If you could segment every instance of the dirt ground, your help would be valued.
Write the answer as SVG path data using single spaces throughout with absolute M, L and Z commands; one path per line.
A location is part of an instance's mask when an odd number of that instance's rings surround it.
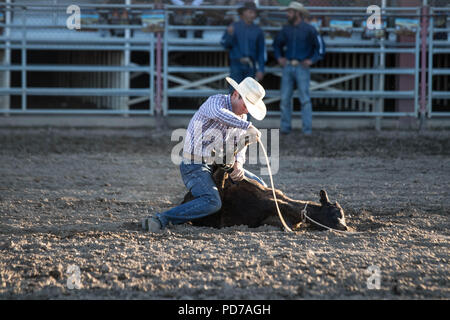
M 152 129 L 36 129 L 0 129 L 0 299 L 311 299 L 450 299 L 449 247 L 450 225 L 450 131 L 316 131 L 312 137 L 303 137 L 298 130 L 287 137 L 280 137 L 280 168 L 274 179 L 276 187 L 294 199 L 318 201 L 320 188 L 327 191 L 331 201 L 337 200 L 345 210 L 348 225 L 363 233 L 347 235 L 326 231 L 304 230 L 290 234 L 271 226 L 250 229 L 244 225 L 217 230 L 186 225 L 171 226 L 159 235 L 140 231 L 139 220 L 152 212 L 167 209 L 180 203 L 185 192 L 177 167 L 170 160 L 171 149 L 177 142 L 170 142 L 171 132 Z M 259 175 L 260 165 L 251 165 L 251 169 Z M 380 273 L 370 273 L 369 266 L 375 266 Z M 67 282 L 74 279 L 79 288 Z M 379 275 L 379 289 L 375 279 Z

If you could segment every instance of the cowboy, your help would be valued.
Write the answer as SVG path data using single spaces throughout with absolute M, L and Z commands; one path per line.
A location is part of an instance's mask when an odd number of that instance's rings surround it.
M 265 39 L 262 29 L 254 23 L 258 13 L 257 8 L 254 2 L 245 2 L 238 10 L 240 20 L 229 25 L 227 29 L 223 35 L 221 43 L 224 48 L 229 51 L 230 65 L 230 77 L 238 82 L 242 81 L 245 77 L 252 77 L 259 81 L 263 79 L 264 75 L 265 53 Z
M 266 106 L 262 100 L 265 95 L 265 89 L 253 78 L 247 77 L 239 84 L 227 76 L 228 83 L 235 89 L 232 94 L 224 95 L 220 94 L 209 97 L 200 107 L 191 120 L 188 127 L 183 149 L 183 159 L 180 165 L 181 176 L 184 183 L 194 197 L 192 201 L 180 205 L 167 211 L 143 219 L 142 224 L 143 229 L 154 232 L 164 229 L 169 223 L 180 224 L 215 213 L 220 210 L 222 204 L 219 193 L 212 176 L 213 163 L 218 161 L 212 154 L 223 154 L 223 146 L 231 143 L 234 147 L 236 139 L 241 150 L 231 159 L 232 171 L 229 177 L 234 181 L 240 181 L 245 177 L 253 179 L 266 186 L 263 180 L 242 167 L 245 161 L 246 144 L 243 148 L 242 141 L 248 138 L 251 143 L 256 142 L 262 134 L 251 122 L 246 121 L 248 112 L 257 120 L 262 120 L 266 114 Z
M 274 54 L 279 64 L 283 67 L 283 71 L 281 81 L 281 119 L 280 132 L 283 134 L 289 134 L 291 130 L 292 98 L 294 84 L 297 84 L 302 111 L 302 129 L 304 134 L 309 135 L 312 133 L 312 107 L 309 90 L 310 80 L 310 67 L 324 56 L 324 47 L 319 35 L 314 27 L 306 22 L 309 13 L 300 2 L 292 1 L 287 8 L 282 8 L 282 10 L 287 10 L 287 18 L 288 22 L 277 35 L 273 43 Z

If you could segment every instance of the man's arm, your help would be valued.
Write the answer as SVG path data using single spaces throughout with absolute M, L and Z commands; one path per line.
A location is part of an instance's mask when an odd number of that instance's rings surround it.
M 236 155 L 235 159 L 243 164 L 245 163 L 245 159 L 246 159 L 245 155 L 246 151 L 247 148 L 246 143 L 250 144 L 255 143 L 257 143 L 260 138 L 261 138 L 261 132 L 252 124 L 250 124 L 250 125 L 246 132 L 242 134 L 241 135 L 238 142 L 238 152 Z
M 231 172 L 230 176 L 233 181 L 239 181 L 243 180 L 245 173 L 243 168 L 243 164 L 237 161 L 236 161 L 233 166 L 233 171 Z
M 322 38 L 317 31 L 313 28 L 311 34 L 312 32 L 311 39 L 313 48 L 313 52 L 312 57 L 308 59 L 312 62 L 310 63 L 313 64 L 320 60 L 324 58 L 325 52 L 325 48 L 324 43 Z
M 202 107 L 203 108 L 202 112 L 205 117 L 216 120 L 230 127 L 238 128 L 242 129 L 247 130 L 251 123 L 245 120 L 241 119 L 232 112 L 224 107 L 226 102 L 225 101 L 225 96 L 216 95 L 209 98 Z
M 258 71 L 256 77 L 258 81 L 262 80 L 264 73 L 264 66 L 266 62 L 266 40 L 264 37 L 264 33 L 261 28 L 259 31 L 258 37 L 256 40 L 257 59 L 258 61 Z
M 281 57 L 283 56 L 283 47 L 285 46 L 286 40 L 285 28 L 283 28 L 276 36 L 273 42 L 274 55 L 277 60 Z
M 245 146 L 236 154 L 235 159 L 234 170 L 231 177 L 234 181 L 238 181 L 243 179 L 244 174 L 243 167 L 244 162 L 245 164 L 247 146 Z M 238 147 L 242 147 L 245 142 L 246 136 L 249 136 L 249 143 L 256 143 L 261 137 L 261 132 L 257 128 L 252 125 L 250 125 L 248 130 L 242 134 L 240 139 L 238 143 Z
M 276 36 L 273 42 L 274 55 L 276 60 L 284 67 L 285 59 L 283 56 L 283 49 L 287 41 L 286 32 L 285 28 L 283 26 L 283 28 Z
M 259 28 L 259 34 L 257 38 L 257 41 L 256 45 L 257 49 L 258 69 L 261 73 L 264 73 L 265 59 L 266 52 L 265 39 L 263 31 Z
M 320 60 L 324 59 L 326 52 L 326 46 L 322 36 L 318 33 L 317 37 L 319 45 L 319 60 Z
M 234 22 L 227 27 L 227 29 L 222 36 L 221 45 L 226 49 L 231 49 L 233 45 L 234 35 Z

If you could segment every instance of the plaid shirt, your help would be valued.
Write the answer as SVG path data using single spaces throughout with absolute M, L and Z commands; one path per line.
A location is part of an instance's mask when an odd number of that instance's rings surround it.
M 232 112 L 231 95 L 225 95 L 219 94 L 210 97 L 201 105 L 199 109 L 194 115 L 189 124 L 183 150 L 183 154 L 188 154 L 196 156 L 202 156 L 207 158 L 211 157 L 211 150 L 214 149 L 216 153 L 221 154 L 224 150 L 224 145 L 234 138 L 235 142 L 239 141 L 240 137 L 245 134 L 251 122 L 246 121 L 247 115 L 245 114 L 240 117 Z M 236 155 L 235 159 L 244 165 L 246 159 L 245 155 L 247 146 Z M 216 141 L 216 137 L 221 137 L 222 141 Z

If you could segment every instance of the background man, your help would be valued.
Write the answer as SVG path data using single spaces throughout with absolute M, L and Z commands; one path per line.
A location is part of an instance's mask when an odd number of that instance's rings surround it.
M 281 126 L 280 130 L 282 134 L 289 134 L 291 130 L 292 100 L 293 88 L 295 83 L 297 84 L 302 111 L 302 127 L 303 133 L 308 135 L 312 133 L 312 108 L 309 90 L 310 80 L 310 72 L 309 67 L 323 57 L 324 53 L 323 43 L 320 39 L 316 29 L 305 21 L 308 12 L 300 2 L 292 1 L 288 7 L 281 10 L 287 10 L 287 16 L 288 22 L 277 35 L 273 44 L 275 57 L 280 65 L 284 68 L 281 81 Z
M 192 201 L 182 204 L 165 212 L 143 219 L 142 226 L 144 230 L 156 232 L 164 228 L 168 223 L 179 224 L 212 214 L 220 210 L 222 204 L 219 193 L 212 176 L 212 164 L 214 159 L 211 153 L 212 147 L 220 146 L 221 150 L 215 150 L 217 155 L 223 153 L 223 146 L 229 143 L 235 144 L 235 137 L 239 142 L 246 136 L 250 136 L 250 142 L 255 142 L 262 134 L 246 119 L 249 112 L 256 120 L 262 120 L 266 114 L 266 106 L 262 100 L 265 94 L 264 88 L 253 78 L 247 77 L 240 84 L 227 77 L 226 79 L 234 89 L 232 94 L 224 95 L 220 94 L 209 97 L 194 115 L 189 124 L 183 151 L 183 160 L 180 166 L 181 176 L 185 185 L 194 197 Z M 239 181 L 246 177 L 257 181 L 266 186 L 263 180 L 243 168 L 245 158 L 246 146 L 233 159 L 233 170 L 230 176 L 233 181 Z M 215 141 L 219 134 L 221 141 Z
M 256 80 L 261 81 L 264 75 L 265 51 L 265 39 L 262 29 L 253 22 L 258 14 L 256 6 L 254 2 L 245 2 L 238 10 L 240 20 L 231 24 L 224 33 L 221 43 L 224 48 L 229 50 L 230 66 L 230 77 L 240 83 L 244 78 L 249 77 L 256 78 Z

